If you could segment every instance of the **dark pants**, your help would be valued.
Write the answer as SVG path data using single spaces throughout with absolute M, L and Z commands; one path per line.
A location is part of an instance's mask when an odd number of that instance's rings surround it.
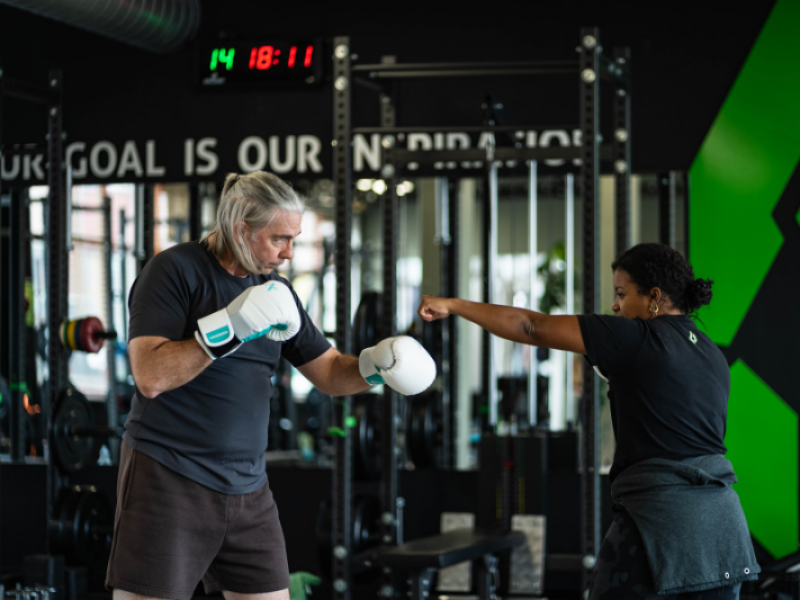
M 610 527 L 602 543 L 599 551 L 589 600 L 687 600 L 738 600 L 741 583 L 695 592 L 658 595 L 655 590 L 654 583 L 642 540 L 633 520 L 624 510 L 618 510 Z

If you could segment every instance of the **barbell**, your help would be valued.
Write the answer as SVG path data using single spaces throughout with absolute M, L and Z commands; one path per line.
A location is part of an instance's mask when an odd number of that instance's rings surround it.
M 99 318 L 92 316 L 62 322 L 58 330 L 58 338 L 65 347 L 72 350 L 93 353 L 97 353 L 102 349 L 104 341 L 117 338 L 116 331 L 106 331 Z

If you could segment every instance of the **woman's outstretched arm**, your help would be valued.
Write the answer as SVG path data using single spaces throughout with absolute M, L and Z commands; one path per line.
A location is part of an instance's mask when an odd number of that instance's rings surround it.
M 515 342 L 584 354 L 585 347 L 577 316 L 570 315 L 548 315 L 520 308 L 474 302 L 453 298 L 442 298 L 424 295 L 417 313 L 427 322 L 453 315 L 462 317 L 480 326 L 496 336 Z

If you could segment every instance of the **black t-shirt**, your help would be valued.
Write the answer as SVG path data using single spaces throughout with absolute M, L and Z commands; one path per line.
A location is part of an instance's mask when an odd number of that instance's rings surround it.
M 578 317 L 589 363 L 597 367 L 608 380 L 612 422 L 617 445 L 610 475 L 611 480 L 628 466 L 649 458 L 680 459 L 727 452 L 724 443 L 730 376 L 728 365 L 722 353 L 706 335 L 699 331 L 691 318 L 684 315 L 667 315 L 648 320 L 623 318 L 618 316 L 582 315 Z
M 212 489 L 226 494 L 245 494 L 257 489 L 267 481 L 264 452 L 267 448 L 269 410 L 272 387 L 270 380 L 282 356 L 295 366 L 300 366 L 318 357 L 330 348 L 330 344 L 313 324 L 293 290 L 302 322 L 299 333 L 287 342 L 275 342 L 264 336 L 244 344 L 232 354 L 215 361 L 191 382 L 152 398 L 146 398 L 137 389 L 125 427 L 124 442 L 171 469 Z M 155 255 L 148 263 L 132 287 L 129 299 L 130 317 L 129 339 L 144 336 L 158 336 L 177 341 L 194 338 L 198 319 L 223 308 L 249 287 L 274 279 L 290 285 L 275 273 L 241 278 L 227 272 L 203 243 L 189 241 Z

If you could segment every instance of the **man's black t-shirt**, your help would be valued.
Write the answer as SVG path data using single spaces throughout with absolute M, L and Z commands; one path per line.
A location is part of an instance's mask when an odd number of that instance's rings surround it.
M 266 480 L 264 452 L 267 448 L 269 409 L 272 388 L 270 380 L 282 356 L 295 366 L 300 366 L 320 356 L 331 346 L 312 322 L 295 294 L 302 323 L 299 333 L 287 342 L 275 342 L 264 336 L 244 344 L 229 356 L 216 360 L 191 382 L 152 398 L 146 398 L 137 389 L 126 425 L 125 442 L 171 469 L 212 489 L 226 494 L 244 494 L 258 489 Z M 152 258 L 134 284 L 129 297 L 130 317 L 129 339 L 144 336 L 159 336 L 174 341 L 193 339 L 199 319 L 225 307 L 247 288 L 274 279 L 290 285 L 275 273 L 241 278 L 227 272 L 202 242 L 188 242 L 165 250 Z
M 667 315 L 648 320 L 623 318 L 618 316 L 582 315 L 578 317 L 589 363 L 597 368 L 609 380 L 609 394 L 612 422 L 616 440 L 616 450 L 610 474 L 611 481 L 624 469 L 642 460 L 655 457 L 675 460 L 727 452 L 724 443 L 730 376 L 728 365 L 722 353 L 706 335 L 699 331 L 691 318 L 684 315 Z

